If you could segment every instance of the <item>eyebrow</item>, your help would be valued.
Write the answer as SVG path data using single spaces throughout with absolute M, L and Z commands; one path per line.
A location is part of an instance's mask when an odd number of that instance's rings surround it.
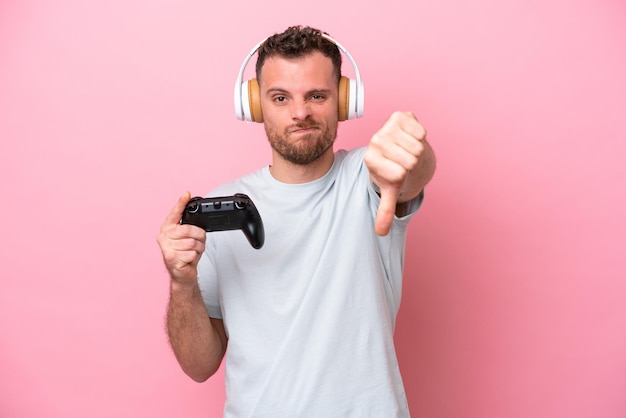
M 315 94 L 321 94 L 330 95 L 330 94 L 332 90 L 330 89 L 313 89 L 306 92 L 306 96 L 309 96 Z M 279 94 L 284 94 L 289 95 L 289 91 L 281 88 L 275 87 L 276 88 L 271 88 L 267 90 L 266 95 Z

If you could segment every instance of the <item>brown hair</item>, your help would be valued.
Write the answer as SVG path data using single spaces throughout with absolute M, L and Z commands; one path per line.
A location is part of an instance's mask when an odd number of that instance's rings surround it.
M 256 78 L 260 81 L 261 71 L 266 59 L 275 56 L 281 56 L 287 58 L 298 58 L 309 54 L 315 51 L 319 51 L 325 56 L 331 59 L 336 77 L 338 83 L 341 76 L 341 69 L 342 59 L 338 47 L 332 42 L 323 36 L 321 31 L 312 27 L 292 26 L 281 33 L 273 35 L 265 40 L 258 50 L 258 58 L 256 64 Z

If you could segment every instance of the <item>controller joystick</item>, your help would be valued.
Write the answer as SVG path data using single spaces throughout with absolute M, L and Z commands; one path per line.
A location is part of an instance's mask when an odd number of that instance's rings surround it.
M 235 230 L 240 229 L 244 234 L 253 248 L 259 249 L 263 246 L 265 237 L 263 224 L 259 213 L 256 207 L 250 198 L 246 194 L 238 193 L 231 196 L 201 198 L 203 197 L 194 197 L 188 203 L 183 213 L 181 223 L 194 225 L 203 228 L 206 232 L 218 231 Z

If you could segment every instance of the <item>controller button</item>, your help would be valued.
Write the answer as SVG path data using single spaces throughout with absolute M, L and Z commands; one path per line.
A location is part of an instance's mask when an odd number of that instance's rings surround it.
M 187 207 L 188 212 L 191 213 L 195 213 L 198 211 L 199 207 L 198 203 L 194 202 Z

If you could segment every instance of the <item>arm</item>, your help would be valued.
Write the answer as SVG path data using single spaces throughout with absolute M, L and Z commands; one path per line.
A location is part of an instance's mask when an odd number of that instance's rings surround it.
M 394 216 L 399 205 L 418 196 L 434 175 L 436 164 L 436 158 L 430 145 L 426 140 L 426 132 L 424 128 L 417 120 L 414 115 L 408 112 L 395 112 L 372 138 L 365 155 L 364 159 L 372 181 L 379 192 L 381 198 L 376 221 L 376 234 L 385 235 L 389 232 Z
M 184 209 L 191 196 L 187 192 L 178 201 L 162 225 L 157 240 L 162 252 L 165 265 L 170 275 L 170 297 L 167 314 L 167 329 L 170 343 L 177 359 L 184 372 L 194 380 L 200 382 L 206 380 L 218 370 L 226 350 L 227 340 L 222 321 L 208 317 L 197 281 L 197 265 L 205 247 L 206 232 L 200 228 L 190 225 L 179 224 Z

